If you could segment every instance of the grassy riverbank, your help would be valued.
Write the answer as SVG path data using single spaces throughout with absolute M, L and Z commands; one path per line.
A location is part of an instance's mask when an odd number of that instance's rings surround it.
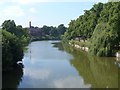
M 69 42 L 70 45 L 78 49 L 80 49 L 84 51 L 88 52 L 89 48 L 89 44 L 90 45 L 88 41 L 82 42 L 84 41 L 71 40 Z
M 89 47 L 90 46 L 90 42 L 88 41 L 84 41 L 86 42 L 82 41 L 83 42 L 79 41 L 75 40 L 70 40 L 70 43 L 80 45 L 78 46 L 85 47 Z

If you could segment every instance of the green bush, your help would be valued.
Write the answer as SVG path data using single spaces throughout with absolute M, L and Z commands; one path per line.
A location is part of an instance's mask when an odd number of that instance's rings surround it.
M 22 61 L 23 55 L 23 50 L 25 46 L 29 43 L 30 37 L 30 36 L 27 30 L 22 28 L 22 26 L 16 26 L 13 20 L 12 21 L 10 20 L 6 20 L 2 25 L 2 29 L 0 31 L 2 34 L 2 70 L 7 70 L 11 68 L 12 67 L 17 64 L 18 61 Z M 15 25 L 12 25 L 13 24 Z

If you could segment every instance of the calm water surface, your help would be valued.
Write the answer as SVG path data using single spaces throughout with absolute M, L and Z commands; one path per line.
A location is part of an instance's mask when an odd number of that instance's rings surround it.
M 3 79 L 4 81 L 3 86 L 5 87 L 24 88 L 118 88 L 118 78 L 119 66 L 117 62 L 114 60 L 117 58 L 101 58 L 89 55 L 85 52 L 76 50 L 76 49 L 67 45 L 63 44 L 58 41 L 37 41 L 30 44 L 29 43 L 28 49 L 25 53 L 23 60 L 24 66 L 23 70 L 20 69 L 9 72 L 2 74 L 4 75 Z

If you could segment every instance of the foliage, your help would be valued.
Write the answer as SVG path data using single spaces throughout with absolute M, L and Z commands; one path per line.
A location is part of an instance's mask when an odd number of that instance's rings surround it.
M 89 47 L 89 42 L 80 42 L 75 40 L 71 40 L 71 43 L 76 44 L 82 47 Z
M 56 40 L 57 38 L 57 40 L 62 38 L 61 37 L 64 33 L 66 30 L 66 26 L 65 28 L 64 24 L 60 24 L 58 27 L 48 26 L 45 25 L 41 28 L 37 28 L 35 27 L 29 28 L 31 34 L 35 41 L 36 40 Z
M 69 26 L 65 33 L 63 37 L 63 40 L 69 40 L 74 39 L 79 36 L 84 36 L 88 38 L 86 39 L 89 39 L 91 43 L 90 44 L 90 53 L 91 53 L 98 56 L 111 56 L 115 54 L 115 52 L 119 50 L 120 48 L 120 18 L 120 2 L 110 2 L 103 4 L 104 3 L 100 3 L 93 5 L 93 7 L 89 10 L 83 10 L 85 11 L 84 15 L 78 16 L 80 17 L 75 20 L 71 20 L 71 23 L 70 21 Z
M 91 37 L 95 27 L 97 23 L 98 18 L 100 17 L 100 13 L 103 7 L 103 4 L 101 3 L 97 3 L 99 4 L 95 4 L 90 10 L 83 10 L 85 11 L 84 15 L 78 16 L 80 17 L 75 20 L 71 20 L 71 23 L 70 21 L 69 26 L 66 32 L 65 33 L 64 37 L 65 39 L 69 39 L 69 40 L 76 37 L 77 36 L 85 36 L 89 38 Z
M 120 7 L 120 3 L 107 3 L 109 4 L 105 4 L 105 5 L 100 15 L 101 15 L 98 21 L 99 22 L 96 27 L 92 36 L 91 40 L 91 44 L 90 51 L 91 53 L 96 55 L 99 56 L 112 56 L 114 55 L 116 51 L 120 49 L 119 45 L 120 45 L 120 20 L 119 21 L 120 16 L 118 15 L 120 12 L 118 8 Z
M 23 49 L 25 45 L 27 45 L 30 39 L 30 34 L 29 36 L 28 31 L 27 29 L 23 29 L 22 26 L 18 25 L 20 26 L 16 26 L 14 21 L 12 20 L 13 21 L 9 20 L 6 20 L 2 25 L 2 31 L 1 29 L 2 35 L 2 62 L 3 70 L 8 69 L 10 67 L 11 67 L 17 63 L 17 62 L 22 60 L 23 56 Z

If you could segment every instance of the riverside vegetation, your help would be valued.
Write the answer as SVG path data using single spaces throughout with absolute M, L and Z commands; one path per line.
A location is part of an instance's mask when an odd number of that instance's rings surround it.
M 71 20 L 71 23 L 70 21 L 69 26 L 63 37 L 64 40 L 70 40 L 75 38 L 79 36 L 82 37 L 86 37 L 87 41 L 90 44 L 86 46 L 90 47 L 89 48 L 89 52 L 92 54 L 99 56 L 111 56 L 115 55 L 115 53 L 119 50 L 120 50 L 120 17 L 120 2 L 110 2 L 103 4 L 104 3 L 100 3 L 93 5 L 93 7 L 89 10 L 85 10 L 85 11 L 84 15 L 79 16 L 76 20 Z
M 65 28 L 64 24 L 60 24 L 60 25 L 57 26 L 59 27 L 47 26 L 45 25 L 42 27 L 41 28 L 37 27 L 30 26 L 29 30 L 31 35 L 32 35 L 32 36 L 33 40 L 32 38 L 33 41 L 40 40 L 60 40 L 62 35 L 64 35 L 64 34 L 66 30 L 66 26 Z
M 109 2 L 104 4 L 103 3 L 99 3 L 94 5 L 93 6 L 90 10 L 84 10 L 85 12 L 84 14 L 80 16 L 75 20 L 71 20 L 70 24 L 69 22 L 69 26 L 66 31 L 66 27 L 63 25 L 58 26 L 58 28 L 53 27 L 43 26 L 42 30 L 44 31 L 44 35 L 41 37 L 38 38 L 44 38 L 44 36 L 48 39 L 59 39 L 62 37 L 63 40 L 70 40 L 75 38 L 79 36 L 80 37 L 86 37 L 87 45 L 88 48 L 90 53 L 98 56 L 113 56 L 116 52 L 120 50 L 120 7 L 120 2 Z M 31 39 L 31 35 L 29 34 L 29 30 L 26 28 L 22 28 L 22 26 L 20 25 L 16 26 L 15 22 L 12 20 L 6 20 L 2 25 L 2 29 L 1 27 L 0 31 L 2 34 L 2 64 L 3 70 L 6 70 L 10 68 L 8 67 L 13 67 L 17 62 L 22 60 L 23 56 L 23 51 L 25 46 L 29 43 Z M 64 28 L 64 32 L 62 31 Z M 82 43 L 82 44 L 86 45 L 83 43 Z
M 0 31 L 2 34 L 2 70 L 8 70 L 12 68 L 16 65 L 18 61 L 22 61 L 23 55 L 23 51 L 25 46 L 28 45 L 28 44 L 30 40 L 30 34 L 28 33 L 28 29 L 24 28 L 23 29 L 21 25 L 16 26 L 15 22 L 12 20 L 7 20 L 5 21 L 4 21 L 2 25 L 2 29 Z
M 5 70 L 10 70 L 14 68 L 17 64 L 18 61 L 22 61 L 24 54 L 23 54 L 25 49 L 27 49 L 24 47 L 28 45 L 30 41 L 39 40 L 50 40 L 50 39 L 54 40 L 58 39 L 57 40 L 61 39 L 61 37 L 64 33 L 66 30 L 66 26 L 65 28 L 64 24 L 60 24 L 57 28 L 52 26 L 51 27 L 47 26 L 45 26 L 45 25 L 41 28 L 34 29 L 34 27 L 29 28 L 22 28 L 22 26 L 20 25 L 16 26 L 15 22 L 13 21 L 15 20 L 7 20 L 3 22 L 2 27 L 0 30 L 0 31 L 2 34 L 2 68 L 3 72 Z M 37 35 L 35 31 L 32 32 L 34 35 L 31 34 L 30 29 L 32 28 L 33 30 L 37 30 Z

